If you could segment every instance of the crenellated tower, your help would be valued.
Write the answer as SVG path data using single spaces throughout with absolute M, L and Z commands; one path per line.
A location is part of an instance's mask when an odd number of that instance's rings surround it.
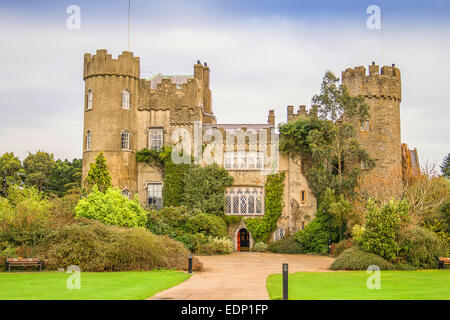
M 83 77 L 85 84 L 84 126 L 82 178 L 83 182 L 89 169 L 89 164 L 95 161 L 95 158 L 99 152 L 103 152 L 107 161 L 111 175 L 113 185 L 117 187 L 131 195 L 137 192 L 137 169 L 135 153 L 137 146 L 137 112 L 139 100 L 138 87 L 140 72 L 140 61 L 138 57 L 134 57 L 132 52 L 125 51 L 114 60 L 106 50 L 102 49 L 92 56 L 88 52 L 84 57 L 84 70 Z
M 392 182 L 394 186 L 398 186 L 399 194 L 402 190 L 402 170 L 401 147 L 400 114 L 400 105 L 402 97 L 401 92 L 401 77 L 400 70 L 393 65 L 380 68 L 374 62 L 369 67 L 368 75 L 366 72 L 366 68 L 362 66 L 346 69 L 342 74 L 342 83 L 346 85 L 351 95 L 363 95 L 369 107 L 370 119 L 364 123 L 354 123 L 357 130 L 357 137 L 361 144 L 369 153 L 371 157 L 377 160 L 376 166 L 371 174 L 392 178 Z

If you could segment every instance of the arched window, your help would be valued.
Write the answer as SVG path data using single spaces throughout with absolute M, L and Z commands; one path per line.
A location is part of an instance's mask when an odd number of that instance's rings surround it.
M 130 194 L 128 189 L 123 189 L 122 192 L 122 196 L 126 197 L 128 199 L 130 198 Z
M 233 187 L 227 189 L 225 193 L 225 214 L 238 215 L 259 215 L 263 214 L 263 189 L 259 187 Z
M 122 91 L 122 108 L 125 109 L 130 109 L 130 92 L 126 89 Z
M 90 131 L 87 131 L 86 136 L 86 150 L 90 150 L 91 149 L 92 139 L 92 135 Z
M 92 90 L 89 89 L 88 91 L 87 98 L 87 110 L 91 110 L 93 106 L 93 94 Z
M 229 214 L 230 212 L 231 214 L 231 196 L 227 195 L 225 198 L 225 213 Z
M 121 148 L 124 150 L 130 150 L 130 134 L 128 130 L 123 130 L 121 136 Z

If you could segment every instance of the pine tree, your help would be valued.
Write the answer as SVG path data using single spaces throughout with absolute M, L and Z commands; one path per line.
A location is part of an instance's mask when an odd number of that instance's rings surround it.
M 450 152 L 444 159 L 444 160 L 441 166 L 440 166 L 442 173 L 445 178 L 450 179 Z
M 93 186 L 96 185 L 101 192 L 105 192 L 108 188 L 112 187 L 111 180 L 107 165 L 106 160 L 102 152 L 100 152 L 97 156 L 94 163 L 90 163 L 90 168 L 85 180 L 85 184 L 88 191 L 91 191 Z

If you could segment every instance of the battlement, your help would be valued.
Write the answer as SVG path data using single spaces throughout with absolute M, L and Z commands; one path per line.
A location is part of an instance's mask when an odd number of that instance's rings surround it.
M 391 66 L 384 66 L 380 69 L 373 61 L 371 66 L 370 64 L 367 74 L 365 66 L 358 66 L 353 68 L 349 68 L 342 72 L 342 83 L 347 85 L 348 89 L 352 95 L 356 95 L 361 94 L 367 98 L 393 99 L 396 100 L 401 101 L 401 76 L 400 71 L 394 64 Z
M 140 75 L 140 57 L 134 57 L 132 52 L 127 51 L 123 51 L 121 55 L 120 54 L 116 60 L 112 58 L 111 54 L 108 54 L 106 49 L 99 49 L 93 57 L 89 52 L 84 55 L 84 66 L 83 79 L 85 80 L 90 77 L 95 76 L 115 75 L 118 76 L 126 76 L 139 79 Z
M 317 112 L 313 107 L 309 110 L 306 109 L 306 105 L 300 105 L 296 113 L 294 113 L 294 106 L 290 105 L 291 106 L 287 106 L 287 121 L 293 121 L 299 118 L 300 117 L 313 117 L 317 116 Z

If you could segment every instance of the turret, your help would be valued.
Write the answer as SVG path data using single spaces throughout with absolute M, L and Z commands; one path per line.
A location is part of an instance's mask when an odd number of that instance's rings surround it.
M 369 153 L 371 157 L 377 160 L 376 166 L 371 174 L 390 178 L 401 194 L 401 180 L 402 175 L 401 164 L 401 144 L 400 121 L 400 103 L 402 98 L 401 91 L 401 77 L 400 70 L 395 65 L 382 67 L 380 72 L 380 67 L 373 62 L 369 67 L 368 75 L 366 72 L 366 68 L 362 66 L 346 69 L 342 74 L 342 83 L 347 86 L 350 93 L 354 96 L 361 94 L 365 97 L 365 101 L 369 106 L 370 119 L 364 123 L 355 122 L 354 124 L 357 129 L 357 136 L 361 144 Z
M 83 78 L 85 82 L 84 131 L 83 160 L 83 181 L 89 169 L 89 164 L 94 162 L 96 156 L 100 151 L 104 152 L 112 178 L 113 185 L 133 195 L 137 189 L 136 181 L 137 177 L 135 154 L 137 133 L 136 128 L 137 111 L 139 99 L 138 86 L 140 71 L 140 62 L 138 57 L 134 57 L 132 52 L 125 51 L 115 59 L 103 49 L 97 51 L 96 55 L 85 54 Z

